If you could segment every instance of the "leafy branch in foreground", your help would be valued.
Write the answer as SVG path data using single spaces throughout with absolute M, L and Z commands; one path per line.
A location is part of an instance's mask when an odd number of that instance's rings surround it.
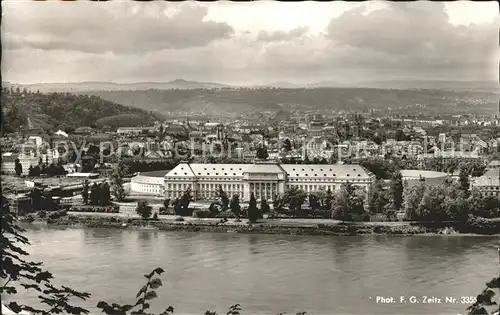
M 498 305 L 493 299 L 496 294 L 494 290 L 496 289 L 500 290 L 500 277 L 492 279 L 491 281 L 486 284 L 486 288 L 476 297 L 476 302 L 467 308 L 468 312 L 469 310 L 468 315 L 487 315 L 500 314 L 500 305 L 496 311 L 489 313 L 486 307 Z
M 15 214 L 11 213 L 8 200 L 2 195 L 0 216 L 1 226 L 1 231 L 0 238 L 1 246 L 0 250 L 1 264 L 0 278 L 3 280 L 3 284 L 0 288 L 0 295 L 16 295 L 20 286 L 27 290 L 33 290 L 38 292 L 38 297 L 41 303 L 46 305 L 47 309 L 41 309 L 26 305 L 21 305 L 14 301 L 9 303 L 8 307 L 15 312 L 27 311 L 33 314 L 39 314 L 43 315 L 64 313 L 76 315 L 89 314 L 88 310 L 71 304 L 70 300 L 75 297 L 85 301 L 91 294 L 77 291 L 65 286 L 57 287 L 50 282 L 53 278 L 51 273 L 42 269 L 42 263 L 29 261 L 22 257 L 30 255 L 20 247 L 30 245 L 28 239 L 21 234 L 26 231 L 18 226 L 16 222 L 17 218 Z
M 165 271 L 161 268 L 157 268 L 148 274 L 144 275 L 148 282 L 137 292 L 136 298 L 138 299 L 134 305 L 128 304 L 122 305 L 115 303 L 110 304 L 101 300 L 96 306 L 104 313 L 108 315 L 170 315 L 174 314 L 174 309 L 171 305 L 164 311 L 158 314 L 147 312 L 150 307 L 149 301 L 150 301 L 158 297 L 158 296 L 155 290 L 161 287 L 163 284 L 159 276 Z M 229 309 L 226 315 L 242 315 L 241 313 L 242 309 L 240 304 L 236 304 L 229 307 Z M 219 315 L 214 311 L 208 310 L 202 315 Z M 295 315 L 307 315 L 307 312 L 299 312 Z M 285 315 L 285 313 L 280 313 L 277 315 Z

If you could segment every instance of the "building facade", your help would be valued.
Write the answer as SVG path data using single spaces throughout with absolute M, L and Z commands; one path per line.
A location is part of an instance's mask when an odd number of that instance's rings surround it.
M 180 197 L 187 189 L 191 189 L 194 199 L 198 200 L 211 199 L 215 197 L 220 186 L 229 196 L 236 194 L 244 201 L 248 201 L 252 192 L 258 200 L 264 199 L 271 200 L 276 196 L 282 194 L 292 187 L 297 188 L 309 193 L 321 190 L 329 190 L 334 191 L 340 189 L 342 184 L 349 183 L 364 188 L 367 192 L 375 176 L 359 165 L 326 165 L 282 164 L 266 161 L 249 164 L 193 164 L 186 162 L 182 162 L 165 175 L 165 197 L 172 199 Z
M 140 173 L 132 178 L 131 177 L 130 188 L 131 192 L 133 192 L 148 195 L 165 195 L 165 182 L 164 177 L 170 170 L 159 170 L 161 171 L 156 171 Z
M 28 175 L 30 167 L 38 166 L 39 162 L 39 158 L 34 156 L 34 154 L 29 155 L 25 154 L 13 154 L 7 153 L 2 155 L 1 172 L 2 174 L 11 175 L 16 174 L 15 169 L 15 160 L 18 159 L 22 167 L 22 175 Z
M 476 178 L 471 182 L 471 187 L 481 192 L 485 196 L 500 196 L 500 168 L 496 168 L 490 167 L 484 175 Z

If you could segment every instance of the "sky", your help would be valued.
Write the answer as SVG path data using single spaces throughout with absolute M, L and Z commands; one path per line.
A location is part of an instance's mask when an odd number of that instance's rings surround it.
M 269 84 L 276 82 L 287 82 L 301 84 L 325 81 L 344 83 L 385 80 L 499 80 L 499 11 L 497 2 L 377 2 L 303 2 L 289 3 L 266 1 L 239 3 L 221 1 L 212 3 L 190 2 L 137 2 L 129 1 L 85 2 L 2 0 L 2 67 L 3 81 L 23 84 L 61 82 L 106 81 L 121 83 L 144 82 L 165 82 L 178 79 L 241 85 Z

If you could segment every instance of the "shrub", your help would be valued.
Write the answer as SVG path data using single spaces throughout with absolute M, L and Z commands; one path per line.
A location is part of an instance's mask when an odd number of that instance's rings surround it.
M 61 210 L 63 211 L 58 211 L 50 213 L 48 217 L 49 220 L 51 221 L 56 220 L 64 216 L 67 216 L 67 211 L 65 210 Z
M 27 214 L 29 215 L 26 216 L 21 218 L 22 223 L 23 222 L 32 223 L 34 220 L 35 222 L 35 220 L 32 215 Z
M 176 217 L 175 220 L 175 221 L 180 222 L 181 222 L 185 221 L 183 217 L 179 216 L 180 217 Z
M 208 210 L 197 209 L 193 211 L 192 217 L 197 218 L 209 218 L 213 217 L 212 212 Z
M 81 205 L 83 206 L 77 205 L 73 205 L 75 206 L 71 206 L 70 211 L 75 212 L 80 212 L 101 213 L 119 213 L 119 205 L 101 206 Z
M 46 218 L 47 216 L 47 212 L 44 210 L 42 210 L 38 212 L 38 216 L 41 218 Z
M 500 231 L 500 218 L 493 219 L 489 219 L 478 217 L 471 217 L 468 221 L 465 229 L 468 231 L 464 231 L 470 233 L 485 234 L 489 235 L 498 234 L 498 231 Z
M 234 212 L 230 210 L 226 210 L 228 211 L 222 211 L 216 215 L 216 218 L 236 218 L 236 216 Z
M 152 213 L 152 207 L 148 205 L 147 201 L 139 201 L 136 208 L 136 213 L 140 215 L 143 219 L 147 219 L 151 217 Z
M 152 219 L 154 220 L 158 220 L 158 213 L 155 212 Z

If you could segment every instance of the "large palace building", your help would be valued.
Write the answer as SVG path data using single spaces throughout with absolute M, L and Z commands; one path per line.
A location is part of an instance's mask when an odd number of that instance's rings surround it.
M 360 165 L 327 165 L 281 164 L 264 161 L 251 164 L 193 164 L 183 161 L 165 175 L 165 197 L 173 199 L 181 196 L 190 187 L 195 200 L 211 199 L 216 195 L 219 185 L 230 196 L 238 194 L 243 201 L 248 201 L 252 192 L 258 200 L 262 199 L 271 200 L 278 195 L 293 187 L 297 187 L 307 193 L 311 193 L 322 189 L 334 191 L 340 189 L 341 185 L 348 182 L 367 190 L 376 177 Z

